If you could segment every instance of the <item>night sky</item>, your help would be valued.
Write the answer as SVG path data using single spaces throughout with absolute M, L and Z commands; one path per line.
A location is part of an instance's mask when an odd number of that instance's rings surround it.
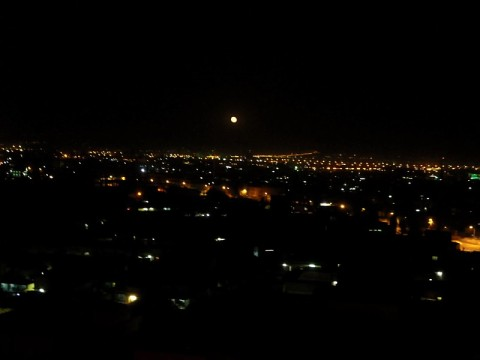
M 480 160 L 478 109 L 478 63 L 476 31 L 468 20 L 450 13 L 395 11 L 330 11 L 326 9 L 274 8 L 267 9 L 245 8 L 238 4 L 228 9 L 193 9 L 187 4 L 176 10 L 159 7 L 106 5 L 93 7 L 72 4 L 67 6 L 39 5 L 34 8 L 11 8 L 2 10 L 0 17 L 0 142 L 34 140 L 46 141 L 63 146 L 81 145 L 170 149 L 282 152 L 317 150 L 326 153 L 346 152 L 358 154 Z M 228 121 L 233 114 L 240 120 L 234 125 Z

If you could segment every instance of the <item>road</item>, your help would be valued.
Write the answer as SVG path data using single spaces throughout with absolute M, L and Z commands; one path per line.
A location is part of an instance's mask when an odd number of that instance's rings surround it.
M 452 238 L 452 241 L 457 243 L 460 245 L 460 249 L 463 251 L 472 252 L 476 251 L 480 251 L 480 239 L 475 237 L 456 237 Z

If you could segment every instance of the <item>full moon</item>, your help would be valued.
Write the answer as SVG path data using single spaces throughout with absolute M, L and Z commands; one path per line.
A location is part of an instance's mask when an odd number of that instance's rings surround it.
M 233 116 L 230 118 L 231 123 L 232 122 L 233 123 L 237 123 L 237 117 Z

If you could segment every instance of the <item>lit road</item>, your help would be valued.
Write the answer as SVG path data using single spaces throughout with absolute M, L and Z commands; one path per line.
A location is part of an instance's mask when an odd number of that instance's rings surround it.
M 479 238 L 469 237 L 453 237 L 452 241 L 457 243 L 460 245 L 460 249 L 463 251 L 471 252 L 476 251 L 480 251 L 480 240 Z

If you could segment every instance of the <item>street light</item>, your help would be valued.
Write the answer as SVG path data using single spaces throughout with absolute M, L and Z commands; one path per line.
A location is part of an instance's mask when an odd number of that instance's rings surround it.
M 433 228 L 434 222 L 433 218 L 428 218 L 428 222 L 427 222 L 430 229 Z
M 470 224 L 469 229 L 472 230 L 472 237 L 475 237 L 475 227 L 471 225 Z

